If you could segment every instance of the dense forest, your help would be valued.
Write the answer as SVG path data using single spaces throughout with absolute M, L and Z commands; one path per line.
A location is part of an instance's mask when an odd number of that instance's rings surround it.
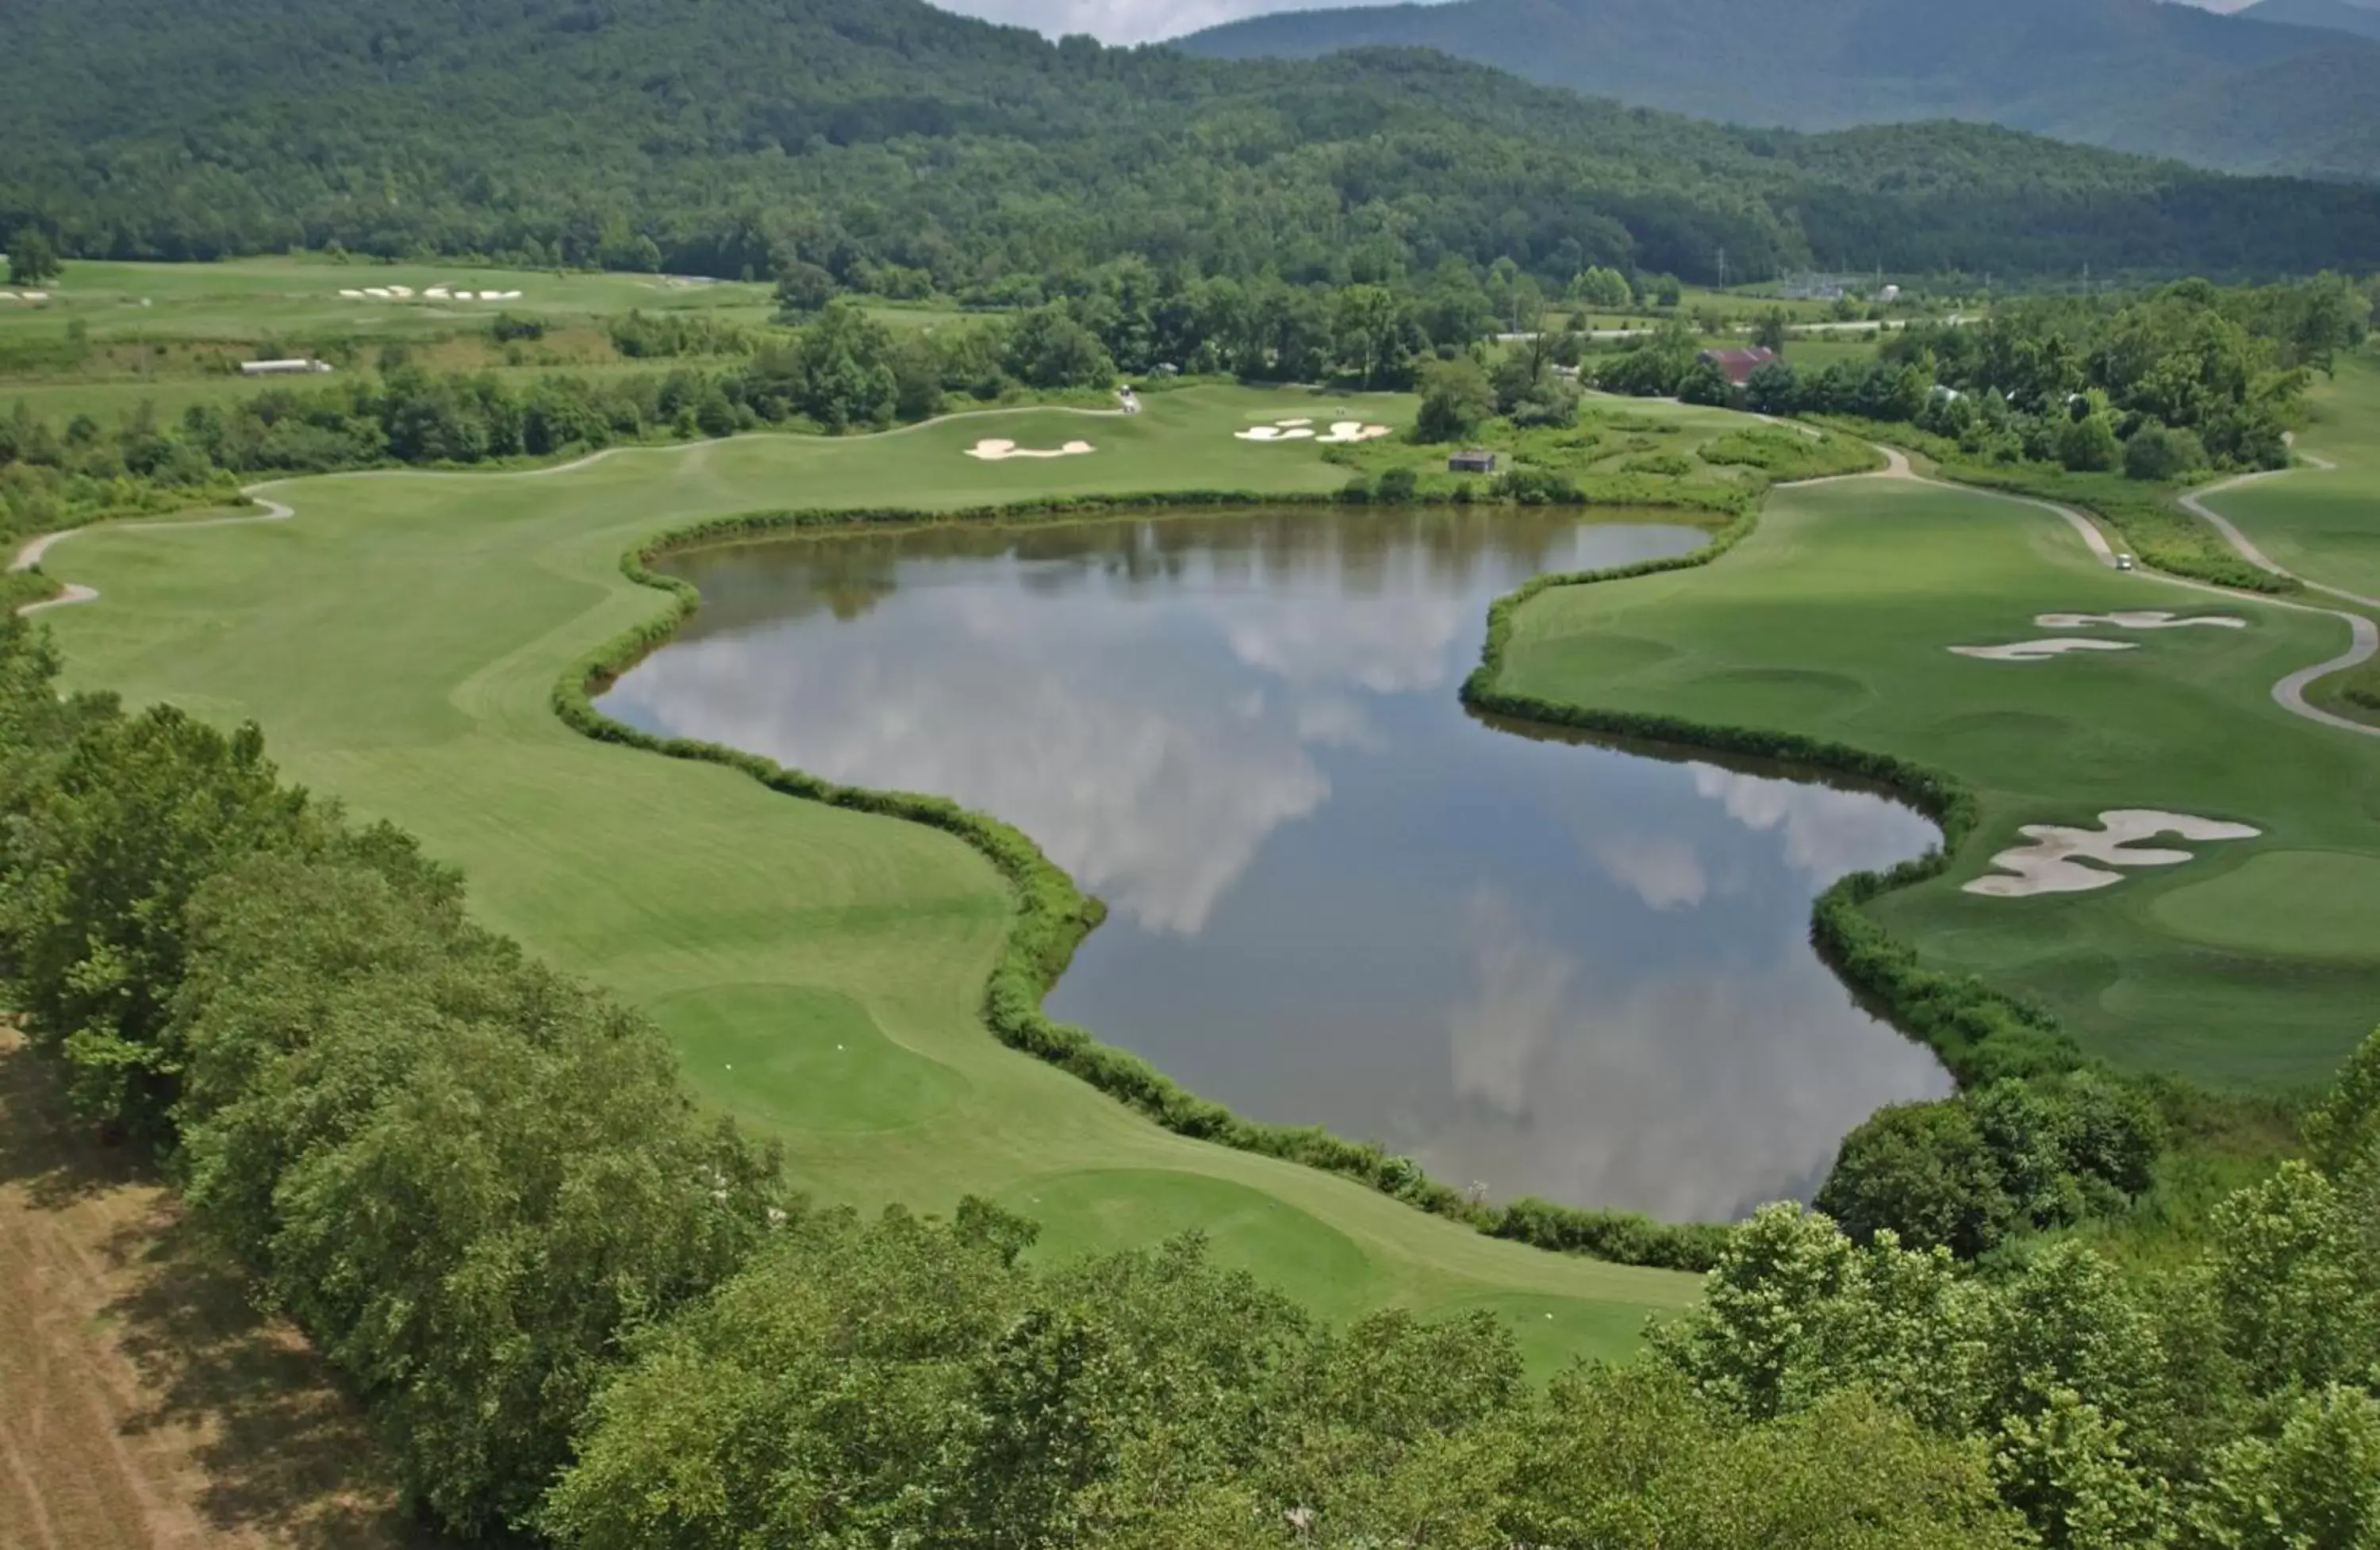
M 2350 1550 L 2380 1536 L 2380 1038 L 2306 1119 L 2310 1156 L 2223 1202 L 2200 1253 L 2159 1270 L 2121 1272 L 2082 1242 L 2038 1243 L 1986 1278 L 1883 1232 L 1856 1243 L 1826 1217 L 1773 1206 L 1727 1237 L 1700 1306 L 1656 1333 L 1646 1361 L 1527 1383 L 1510 1334 L 1489 1314 L 1435 1324 L 1389 1311 L 1335 1329 L 1206 1256 L 1197 1240 L 1050 1269 L 1026 1264 L 1032 1224 L 973 1201 L 949 1220 L 822 1211 L 789 1189 L 771 1151 L 698 1112 L 650 1024 L 468 922 L 462 881 L 390 828 L 361 829 L 279 780 L 259 735 L 57 691 L 55 655 L 22 619 L 0 624 L 0 977 L 85 1117 L 167 1162 L 200 1224 L 245 1262 L 261 1297 L 297 1321 L 366 1406 L 414 1506 L 448 1532 L 603 1550 L 727 1550 L 766 1544 L 1205 1550 L 1817 1545 L 1916 1550 Z
M 1285 12 L 1227 24 L 1182 41 L 1178 46 L 1205 56 L 1309 58 L 1356 47 L 1426 47 L 1552 85 L 1703 118 L 1813 130 L 1936 119 L 1977 121 L 2238 172 L 2283 172 L 2365 182 L 2380 177 L 2380 18 L 2345 0 L 2266 0 L 2238 16 L 2158 0 L 1462 0 Z
M 1376 54 L 1309 64 L 1222 62 L 1040 37 L 953 17 L 912 0 L 433 0 L 395 10 L 350 1 L 222 0 L 200 8 L 153 0 L 16 0 L 0 55 L 0 99 L 10 105 L 9 154 L 0 164 L 0 241 L 32 229 L 70 255 L 187 259 L 333 244 L 360 254 L 480 254 L 516 262 L 765 277 L 800 261 L 860 290 L 961 292 L 1129 254 L 1205 274 L 1346 284 L 1506 257 L 1556 285 L 1590 264 L 1699 278 L 1765 276 L 1813 264 L 1925 272 L 2244 274 L 2364 267 L 2380 247 L 2380 191 L 2277 180 L 2240 180 L 1967 125 L 1937 124 L 1813 137 L 1723 127 L 1575 97 L 1429 54 Z

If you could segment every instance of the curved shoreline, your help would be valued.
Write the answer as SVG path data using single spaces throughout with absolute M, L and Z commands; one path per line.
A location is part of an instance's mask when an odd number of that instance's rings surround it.
M 1373 1144 L 1349 1142 L 1311 1127 L 1259 1126 L 1184 1089 L 1144 1061 L 1043 1014 L 1039 1002 L 1104 913 L 1018 829 L 941 798 L 840 787 L 722 745 L 650 736 L 596 710 L 589 693 L 667 640 L 700 600 L 692 586 L 650 569 L 662 554 L 715 541 L 909 523 L 1089 518 L 1158 509 L 1333 503 L 1336 495 L 1195 491 L 1062 499 L 960 511 L 780 511 L 711 518 L 654 534 L 623 552 L 619 567 L 629 580 L 671 595 L 671 607 L 582 656 L 553 687 L 551 704 L 565 724 L 593 739 L 738 769 L 776 792 L 944 829 L 988 856 L 1014 889 L 1017 911 L 1007 947 L 986 985 L 983 1020 L 1001 1042 L 1057 1065 L 1175 1132 L 1334 1172 L 1492 1236 L 1620 1263 L 1693 1271 L 1709 1267 L 1725 1229 L 1524 1199 L 1500 1207 L 1477 1205 Z M 1542 590 L 1709 565 L 1751 534 L 1761 517 L 1757 506 L 1715 532 L 1709 543 L 1682 555 L 1609 570 L 1537 575 L 1492 605 L 1482 660 L 1461 690 L 1466 706 L 1555 730 L 1571 729 L 1759 757 L 1879 784 L 1939 826 L 1943 842 L 1925 856 L 1884 873 L 1856 873 L 1836 881 L 1813 904 L 1812 942 L 1851 990 L 1881 1011 L 1902 1035 L 1933 1049 L 1961 1083 L 2085 1063 L 2079 1049 L 2046 1012 L 1973 979 L 1924 969 L 1915 951 L 1864 916 L 1866 902 L 1947 871 L 1977 821 L 1974 796 L 1957 777 L 1908 761 L 1806 737 L 1700 725 L 1674 718 L 1596 710 L 1501 693 L 1493 687 L 1514 611 Z M 1920 478 L 1899 450 L 1880 446 L 1884 469 L 1799 482 L 1807 486 L 1876 478 L 1909 480 L 2038 507 L 2066 519 L 2105 564 L 2115 563 L 2103 534 L 2082 514 L 2032 498 Z M 505 471 L 361 470 L 342 477 L 525 478 L 576 471 L 618 453 L 694 451 L 712 442 L 613 448 L 552 468 Z M 120 525 L 141 528 L 230 526 L 291 520 L 294 508 L 261 497 L 282 478 L 244 490 L 268 508 L 259 515 Z M 77 528 L 39 538 L 19 551 L 18 569 L 32 565 Z M 69 594 L 19 612 L 89 600 L 97 593 L 67 584 Z M 2380 735 L 2380 732 L 2305 708 L 2311 718 Z M 956 418 L 1051 411 L 1035 406 L 975 412 Z M 2332 662 L 2286 679 L 2313 681 L 2339 668 Z M 2202 590 L 2240 596 L 2207 584 L 2184 582 Z

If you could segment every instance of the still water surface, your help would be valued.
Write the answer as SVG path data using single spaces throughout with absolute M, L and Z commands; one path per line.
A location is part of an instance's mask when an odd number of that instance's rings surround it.
M 1185 516 L 1007 530 L 937 529 L 724 548 L 679 556 L 669 567 L 702 589 L 702 612 L 602 699 L 608 712 L 646 729 L 733 745 L 836 781 L 943 793 L 1015 822 L 1113 911 L 1050 999 L 1049 1008 L 1249 1116 L 1379 1140 L 1453 1183 L 1699 1218 L 1815 1191 L 1842 1135 L 1880 1105 L 1949 1090 L 1933 1058 L 1860 1011 L 1806 943 L 1809 901 L 1838 875 L 1920 854 L 1935 837 L 1923 818 L 1874 794 L 1519 733 L 1469 717 L 1455 692 L 1477 655 L 1488 601 L 1535 572 L 1619 563 L 1692 549 L 1702 535 L 1682 526 L 1508 514 L 1296 512 Z

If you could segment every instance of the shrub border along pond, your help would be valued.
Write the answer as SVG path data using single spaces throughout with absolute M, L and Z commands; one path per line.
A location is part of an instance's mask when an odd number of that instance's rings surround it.
M 1626 1265 L 1696 1272 L 1713 1267 L 1729 1230 L 1723 1223 L 1665 1223 L 1639 1213 L 1580 1208 L 1526 1196 L 1499 1206 L 1473 1199 L 1375 1144 L 1349 1141 L 1322 1128 L 1260 1124 L 1189 1091 L 1142 1060 L 1046 1015 L 1041 1002 L 1106 911 L 1017 828 L 943 797 L 837 785 L 753 754 L 701 740 L 656 736 L 602 715 L 591 696 L 668 640 L 700 604 L 697 587 L 651 568 L 669 552 L 772 536 L 953 525 L 1066 521 L 1139 512 L 1342 503 L 1340 495 L 1197 491 L 1032 502 L 945 512 L 894 508 L 779 510 L 733 515 L 671 529 L 631 546 L 619 562 L 627 579 L 670 595 L 669 608 L 590 651 L 567 669 L 552 692 L 552 708 L 565 723 L 591 739 L 741 770 L 773 791 L 842 808 L 922 823 L 957 836 L 990 859 L 1014 890 L 1016 916 L 985 992 L 984 1019 L 1001 1042 L 1060 1067 L 1178 1134 L 1336 1173 L 1490 1236 Z M 1860 910 L 1872 898 L 1938 876 L 1976 822 L 1975 798 L 1950 776 L 1897 758 L 1786 733 L 1714 727 L 1660 716 L 1588 709 L 1496 689 L 1517 609 L 1550 587 L 1597 584 L 1710 564 L 1757 527 L 1757 508 L 1738 515 L 1702 547 L 1683 555 L 1600 570 L 1537 575 L 1491 606 L 1484 657 L 1461 691 L 1469 707 L 1541 724 L 1732 752 L 1841 772 L 1891 788 L 1943 829 L 1943 846 L 1889 872 L 1843 878 L 1815 902 L 1812 940 L 1850 986 L 1906 1034 L 1932 1047 L 1962 1083 L 2080 1066 L 2081 1054 L 2047 1014 L 1969 977 L 1937 974 Z

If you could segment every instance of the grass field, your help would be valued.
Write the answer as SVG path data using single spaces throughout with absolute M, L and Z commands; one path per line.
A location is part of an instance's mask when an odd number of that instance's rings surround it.
M 2277 678 L 2345 649 L 2347 630 L 2337 619 L 2208 594 L 2101 566 L 2054 515 L 1976 494 L 1884 479 L 1778 491 L 1754 537 L 1712 569 L 1546 594 L 1522 612 L 1507 669 L 1511 687 L 1550 698 L 1815 734 L 1953 770 L 1978 790 L 1982 829 L 1944 878 L 1878 902 L 1876 915 L 1942 967 L 1970 971 L 2050 1005 L 2089 1050 L 2123 1064 L 2245 1085 L 2310 1084 L 2325 1076 L 2374 1024 L 2380 991 L 2380 743 L 2292 718 L 2269 698 Z M 2101 810 L 2145 807 L 2252 823 L 2263 839 L 2197 847 L 2198 859 L 2095 892 L 2025 899 L 1981 898 L 1961 890 L 2029 823 L 2090 825 Z M 2029 664 L 1969 660 L 1946 648 L 2041 638 L 2035 613 L 2119 609 L 2241 613 L 2251 628 L 2115 633 L 2137 649 Z
M 2318 385 L 2313 395 L 2313 421 L 2300 437 L 2300 451 L 2337 466 L 2335 471 L 2305 466 L 2287 478 L 2225 492 L 2216 503 L 2219 510 L 2238 523 L 2277 563 L 2308 579 L 2370 597 L 2380 597 L 2380 357 L 2369 352 L 2342 359 L 2337 380 Z
M 540 476 L 372 475 L 303 481 L 273 491 L 301 513 L 294 523 L 79 534 L 47 562 L 56 575 L 99 587 L 101 602 L 51 614 L 75 684 L 179 701 L 221 721 L 256 718 L 289 773 L 370 817 L 394 818 L 468 870 L 480 915 L 563 966 L 601 981 L 651 1011 L 678 1041 L 698 1088 L 785 1141 L 795 1176 L 833 1200 L 948 1208 L 963 1192 L 994 1195 L 1041 1218 L 1051 1253 L 1141 1242 L 1198 1225 L 1228 1261 L 1249 1265 L 1330 1315 L 1390 1303 L 1439 1312 L 1486 1306 L 1512 1314 L 1536 1364 L 1631 1347 L 1645 1315 L 1693 1298 L 1694 1278 L 1562 1258 L 1486 1239 L 1337 1178 L 1173 1137 L 1052 1068 L 999 1047 L 979 1025 L 978 1001 L 1009 918 L 1008 894 L 988 863 L 949 836 L 773 795 L 741 775 L 590 743 L 565 730 L 547 705 L 556 676 L 581 652 L 662 607 L 616 570 L 632 540 L 707 515 L 783 505 L 987 503 L 1050 493 L 1216 488 L 1335 490 L 1347 476 L 1307 445 L 1241 443 L 1230 433 L 1249 423 L 1332 411 L 1333 399 L 1199 387 L 1155 396 L 1134 419 L 1040 411 L 935 424 L 878 439 L 757 438 L 619 454 L 588 466 Z M 1096 454 L 1056 462 L 978 464 L 962 450 L 991 435 L 1033 446 L 1089 438 Z M 1405 419 L 1410 402 L 1371 401 L 1366 418 Z
M 692 309 L 738 321 L 761 322 L 772 309 L 771 291 L 764 285 L 685 282 L 654 275 L 511 271 L 456 264 L 346 262 L 308 255 L 190 264 L 69 261 L 41 306 L 0 300 L 0 345 L 27 336 L 56 333 L 79 321 L 93 341 L 146 337 L 251 340 L 274 334 L 400 336 L 471 327 L 500 311 L 546 319 Z M 504 301 L 431 301 L 420 295 L 432 287 L 522 292 L 520 298 Z M 409 287 L 417 296 L 410 301 L 343 299 L 340 290 Z

